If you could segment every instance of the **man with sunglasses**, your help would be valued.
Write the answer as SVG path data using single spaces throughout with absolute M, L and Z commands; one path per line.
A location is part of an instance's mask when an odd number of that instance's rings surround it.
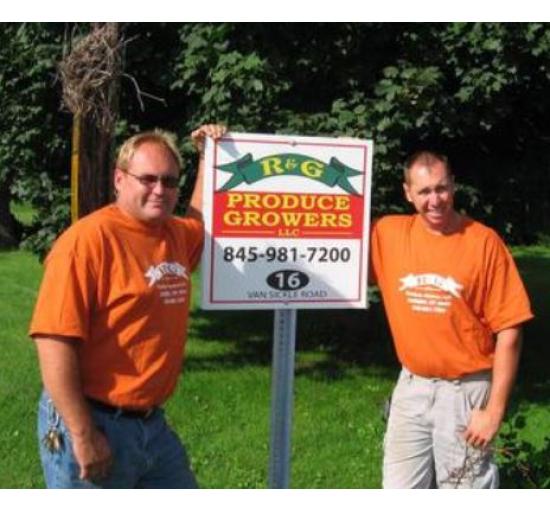
M 206 136 L 217 139 L 225 134 L 225 126 L 203 125 L 191 134 L 192 141 L 201 154 L 197 179 L 187 215 L 181 219 L 172 215 L 178 198 L 178 188 L 182 161 L 173 136 L 160 130 L 138 134 L 126 141 L 119 151 L 114 174 L 115 202 L 79 220 L 57 240 L 45 262 L 45 272 L 30 328 L 37 349 L 44 387 L 39 406 L 38 429 L 41 459 L 47 486 L 51 488 L 197 488 L 183 444 L 166 423 L 161 406 L 174 391 L 184 355 L 191 287 L 191 272 L 198 262 L 203 245 L 202 202 L 203 147 Z

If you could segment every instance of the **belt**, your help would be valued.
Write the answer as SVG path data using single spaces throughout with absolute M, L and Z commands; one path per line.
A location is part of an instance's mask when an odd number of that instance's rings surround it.
M 460 384 L 461 382 L 478 381 L 490 381 L 492 376 L 491 370 L 484 370 L 477 372 L 472 373 L 456 378 L 449 379 L 437 377 L 426 377 L 417 375 L 411 372 L 405 367 L 403 365 L 402 371 L 406 377 L 427 381 L 434 382 L 442 381 L 456 384 Z
M 124 417 L 131 418 L 146 420 L 151 417 L 158 408 L 156 407 L 152 407 L 148 409 L 128 409 L 111 405 L 92 398 L 86 397 L 87 401 L 95 408 L 104 412 L 115 415 Z

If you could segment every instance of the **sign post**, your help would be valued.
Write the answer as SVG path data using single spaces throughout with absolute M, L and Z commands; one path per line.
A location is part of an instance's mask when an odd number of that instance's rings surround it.
M 367 140 L 228 133 L 217 142 L 207 139 L 206 148 L 204 196 L 205 245 L 202 262 L 202 309 L 275 309 L 274 325 L 269 483 L 270 488 L 288 488 L 290 481 L 290 457 L 297 308 L 367 308 L 368 242 L 372 156 L 372 142 Z
M 297 309 L 288 310 L 274 310 L 274 326 L 272 376 L 271 427 L 269 473 L 269 488 L 289 488 L 290 476 L 291 441 L 292 421 L 295 344 L 297 317 Z

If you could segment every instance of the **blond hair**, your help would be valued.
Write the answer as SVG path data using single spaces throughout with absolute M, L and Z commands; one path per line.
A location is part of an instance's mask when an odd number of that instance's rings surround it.
M 127 170 L 135 153 L 142 144 L 149 142 L 164 146 L 172 155 L 177 164 L 180 171 L 183 166 L 183 161 L 177 147 L 177 138 L 173 133 L 159 129 L 144 132 L 134 135 L 125 141 L 121 146 L 118 152 L 116 163 L 116 167 L 122 170 Z

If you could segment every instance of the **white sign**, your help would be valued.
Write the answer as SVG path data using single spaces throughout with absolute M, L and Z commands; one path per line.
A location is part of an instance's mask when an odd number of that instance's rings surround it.
M 205 160 L 204 211 L 206 238 L 202 261 L 202 307 L 206 309 L 295 308 L 366 308 L 370 196 L 373 143 L 365 140 L 229 133 L 215 143 L 207 139 Z

